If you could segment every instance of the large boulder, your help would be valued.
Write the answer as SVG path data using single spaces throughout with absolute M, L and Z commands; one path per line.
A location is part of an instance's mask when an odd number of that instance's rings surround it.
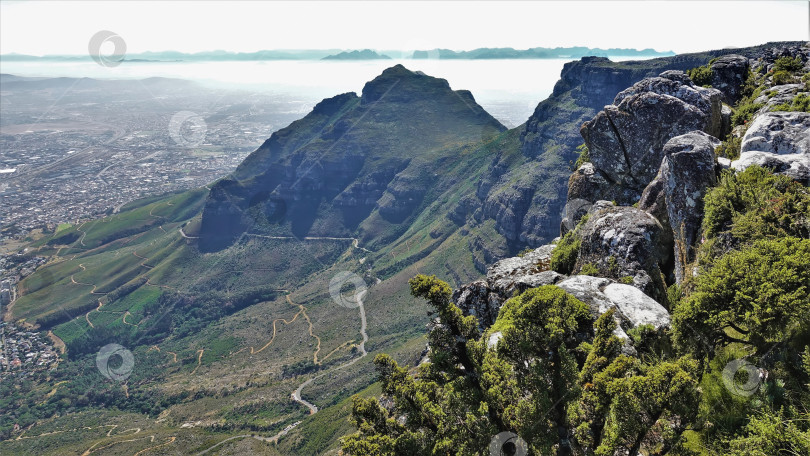
M 637 201 L 647 184 L 654 179 L 664 156 L 663 146 L 673 137 L 695 130 L 700 130 L 718 136 L 722 129 L 722 107 L 720 90 L 697 87 L 682 71 L 667 71 L 656 77 L 644 79 L 617 95 L 613 105 L 606 106 L 594 119 L 583 124 L 581 133 L 589 149 L 590 157 L 594 167 L 605 175 L 607 180 L 620 189 L 611 193 L 620 195 L 616 201 L 620 204 L 631 204 Z M 569 193 L 569 199 L 580 198 L 579 194 Z
M 550 258 L 554 245 L 544 245 L 522 256 L 507 258 L 497 262 L 487 270 L 487 280 L 479 280 L 463 286 L 453 292 L 453 299 L 456 305 L 467 315 L 476 315 L 482 328 L 487 328 L 494 323 L 502 304 L 509 298 L 526 290 L 540 286 L 553 284 L 561 280 L 564 276 L 549 269 Z
M 786 175 L 806 185 L 810 184 L 810 126 L 810 113 L 798 112 L 769 112 L 757 115 L 743 137 L 740 158 L 730 163 L 733 169 L 740 171 L 752 165 L 757 165 L 771 168 L 774 172 Z
M 735 104 L 741 97 L 741 89 L 746 78 L 749 67 L 749 59 L 741 55 L 732 54 L 718 57 L 709 65 L 712 71 L 711 86 L 721 91 L 725 102 L 731 105 Z
M 666 243 L 666 232 L 658 220 L 647 212 L 637 208 L 624 206 L 618 207 L 608 203 L 595 205 L 588 219 L 579 230 L 581 241 L 578 258 L 575 270 L 579 270 L 584 264 L 591 264 L 597 267 L 601 274 L 617 278 L 631 277 L 633 285 L 659 301 L 665 302 L 666 286 L 663 277 L 662 269 L 667 263 L 671 254 L 671 245 Z
M 615 185 L 603 172 L 599 170 L 591 163 L 585 163 L 574 171 L 569 179 L 568 190 L 569 195 L 576 195 L 576 197 L 570 197 L 564 208 L 563 217 L 561 224 L 561 235 L 573 230 L 579 220 L 587 213 L 594 202 L 601 200 L 616 201 L 632 199 L 635 191 L 631 189 Z
M 671 139 L 664 147 L 665 156 L 659 174 L 661 180 L 666 203 L 667 218 L 674 240 L 674 269 L 675 279 L 679 284 L 683 280 L 685 266 L 694 260 L 694 247 L 700 235 L 703 210 L 703 198 L 708 188 L 716 185 L 714 149 L 721 144 L 718 139 L 698 130 Z
M 804 154 L 796 154 L 780 155 L 767 152 L 751 151 L 740 154 L 740 158 L 731 163 L 731 167 L 737 171 L 742 171 L 750 166 L 755 165 L 771 169 L 773 173 L 785 175 L 801 183 L 806 186 L 810 186 L 810 155 Z
M 670 327 L 670 314 L 662 305 L 633 286 L 615 283 L 608 279 L 583 275 L 576 275 L 555 284 L 589 306 L 594 319 L 611 309 L 615 309 L 615 316 L 618 326 L 614 334 L 625 340 L 624 352 L 633 355 L 634 350 L 625 331 L 644 325 L 651 325 L 657 330 Z
M 810 113 L 800 112 L 768 112 L 756 116 L 744 135 L 741 147 L 741 153 L 752 151 L 767 152 L 781 155 L 792 154 L 810 154 Z

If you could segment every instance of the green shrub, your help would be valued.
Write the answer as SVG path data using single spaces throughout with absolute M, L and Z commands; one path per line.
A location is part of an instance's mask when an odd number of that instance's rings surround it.
M 774 174 L 767 169 L 756 166 L 752 166 L 738 174 L 726 173 L 721 177 L 719 184 L 708 192 L 704 198 L 704 235 L 708 240 L 724 232 L 727 243 L 733 246 L 761 239 L 782 236 L 810 237 L 810 189 L 785 176 Z
M 619 279 L 619 282 L 623 284 L 632 285 L 634 282 L 634 278 L 631 276 L 624 276 Z
M 694 291 L 676 307 L 673 317 L 673 326 L 676 338 L 682 346 L 703 353 L 707 348 L 724 346 L 734 343 L 741 343 L 755 349 L 757 354 L 766 353 L 772 346 L 798 334 L 810 319 L 810 284 L 807 279 L 810 275 L 810 239 L 784 238 L 760 240 L 745 249 L 732 251 L 716 260 L 710 269 L 697 277 Z M 699 334 L 704 344 L 696 341 L 695 334 Z
M 574 169 L 577 169 L 583 164 L 591 161 L 589 154 L 589 150 L 586 144 L 583 143 L 575 149 L 578 155 L 578 158 L 574 166 Z
M 706 86 L 710 85 L 713 73 L 709 65 L 697 67 L 687 70 L 687 74 L 692 80 L 696 85 L 702 86 Z
M 761 68 L 757 71 L 748 70 L 745 81 L 741 90 L 742 98 L 751 100 L 756 98 L 761 91 L 761 87 L 765 76 L 760 73 Z
M 552 252 L 550 267 L 552 270 L 562 274 L 571 274 L 576 263 L 578 256 L 581 239 L 575 235 L 575 230 L 566 233 L 558 243 Z
M 732 160 L 736 160 L 740 155 L 742 138 L 736 137 L 731 134 L 729 134 L 726 138 L 715 150 L 715 155 L 718 157 L 723 157 L 728 158 Z
M 772 108 L 772 111 L 791 111 L 806 112 L 810 112 L 810 94 L 798 94 L 789 104 L 787 103 L 777 105 Z
M 773 85 L 780 85 L 789 84 L 793 83 L 793 76 L 789 72 L 783 71 L 775 71 L 772 78 Z
M 596 266 L 591 263 L 587 263 L 581 267 L 579 273 L 579 274 L 583 275 L 596 276 L 599 274 L 599 270 Z
M 773 69 L 775 73 L 782 71 L 790 73 L 799 71 L 803 69 L 803 64 L 801 60 L 797 57 L 793 58 L 789 57 L 781 57 L 776 60 L 774 64 Z
M 730 449 L 729 456 L 768 455 L 789 455 L 810 454 L 810 428 L 808 424 L 810 416 L 807 412 L 799 413 L 797 417 L 788 416 L 787 410 L 779 410 L 778 412 L 766 411 L 753 416 L 743 429 L 743 433 L 727 442 Z
M 737 126 L 745 124 L 750 120 L 753 116 L 763 105 L 762 103 L 758 103 L 748 102 L 749 103 L 740 104 L 737 108 L 732 115 L 731 121 L 733 126 Z

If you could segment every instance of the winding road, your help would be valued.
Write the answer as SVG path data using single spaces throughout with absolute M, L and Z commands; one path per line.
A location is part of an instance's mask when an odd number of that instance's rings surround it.
M 307 407 L 312 415 L 318 412 L 318 407 L 302 398 L 301 396 L 303 389 L 330 372 L 340 370 L 348 367 L 356 363 L 368 354 L 365 348 L 365 344 L 368 340 L 368 336 L 366 331 L 367 327 L 367 323 L 363 300 L 367 290 L 363 290 L 357 297 L 361 320 L 361 327 L 360 331 L 362 336 L 362 340 L 358 347 L 362 355 L 332 369 L 326 371 L 300 384 L 296 390 L 291 395 L 291 399 Z

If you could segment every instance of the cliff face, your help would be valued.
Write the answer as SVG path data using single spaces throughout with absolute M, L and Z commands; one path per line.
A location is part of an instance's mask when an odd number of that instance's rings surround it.
M 278 131 L 244 161 L 233 174 L 214 185 L 203 212 L 201 242 L 204 248 L 215 249 L 228 245 L 245 232 L 278 235 L 311 236 L 354 236 L 363 221 L 376 212 L 384 224 L 402 225 L 419 207 L 426 192 L 434 183 L 435 166 L 443 160 L 451 147 L 476 142 L 506 129 L 479 106 L 468 91 L 453 91 L 446 80 L 415 73 L 398 64 L 386 70 L 379 76 L 366 84 L 360 97 L 350 92 L 322 101 L 305 117 Z
M 757 46 L 712 62 L 713 81 L 720 89 L 699 87 L 682 71 L 668 70 L 634 81 L 641 73 L 635 62 L 614 64 L 600 58 L 587 58 L 567 64 L 551 98 L 540 104 L 521 135 L 523 155 L 537 156 L 535 161 L 547 160 L 563 140 L 576 145 L 584 140 L 589 149 L 589 160 L 573 172 L 557 168 L 562 182 L 568 181 L 568 193 L 557 202 L 543 201 L 544 206 L 568 206 L 563 223 L 553 228 L 550 223 L 533 226 L 534 234 L 521 232 L 520 211 L 530 220 L 553 218 L 556 214 L 534 215 L 536 189 L 513 184 L 511 192 L 501 191 L 496 184 L 486 180 L 485 215 L 491 215 L 507 239 L 550 239 L 567 233 L 575 239 L 574 258 L 569 271 L 551 271 L 552 244 L 544 245 L 519 257 L 505 258 L 487 269 L 487 278 L 465 285 L 454 294 L 455 302 L 465 313 L 478 316 L 484 328 L 494 323 L 501 305 L 516 292 L 547 284 L 558 284 L 590 305 L 596 316 L 612 306 L 622 307 L 622 300 L 611 301 L 603 296 L 608 286 L 628 285 L 641 292 L 621 295 L 632 307 L 619 312 L 620 327 L 633 328 L 634 312 L 644 313 L 654 309 L 660 324 L 668 325 L 669 316 L 658 307 L 667 304 L 667 285 L 682 283 L 690 272 L 701 237 L 704 195 L 717 183 L 720 170 L 730 167 L 739 171 L 758 164 L 807 186 L 810 181 L 810 112 L 771 112 L 777 106 L 791 106 L 808 96 L 807 86 L 795 77 L 792 84 L 776 85 L 771 70 L 776 57 L 795 57 L 810 72 L 810 47 L 787 44 L 772 48 Z M 758 71 L 755 105 L 759 106 L 748 123 L 734 129 L 722 118 L 731 115 L 721 108 L 721 100 L 740 100 L 749 67 Z M 715 150 L 729 133 L 741 143 L 739 158 L 733 161 L 715 157 Z M 652 67 L 692 66 L 703 61 L 704 56 L 661 60 Z M 560 110 L 565 99 L 572 116 L 578 117 L 593 113 L 584 124 L 548 116 Z M 512 178 L 527 165 L 513 165 L 507 169 L 490 168 Z M 597 112 L 593 105 L 609 96 L 612 102 Z M 551 135 L 554 125 L 567 134 Z M 536 149 L 551 144 L 551 150 Z M 558 177 L 544 169 L 546 176 Z
M 448 147 L 470 144 L 485 164 L 464 181 L 444 182 L 459 189 L 448 218 L 468 236 L 468 245 L 480 273 L 494 262 L 529 247 L 538 247 L 556 237 L 565 216 L 569 177 L 577 146 L 583 142 L 579 128 L 615 99 L 617 94 L 640 80 L 670 70 L 683 70 L 707 63 L 712 57 L 737 53 L 744 60 L 770 58 L 802 43 L 783 45 L 775 52 L 770 45 L 738 50 L 724 50 L 639 61 L 613 62 L 601 57 L 586 57 L 566 64 L 551 96 L 540 103 L 526 123 L 492 140 L 504 128 L 478 105 L 468 91 L 452 91 L 447 81 L 409 71 L 400 65 L 390 68 L 365 86 L 360 97 L 350 92 L 320 102 L 309 115 L 276 132 L 229 177 L 216 184 L 203 213 L 202 236 L 217 240 L 210 248 L 228 244 L 248 230 L 294 236 L 357 236 L 372 241 L 396 238 L 418 214 L 442 169 L 465 160 L 456 148 L 452 153 Z M 719 136 L 716 123 L 729 120 L 716 112 L 717 96 L 709 97 L 711 126 L 688 126 L 682 133 L 697 128 Z M 599 170 L 582 168 L 576 172 L 587 175 L 579 182 L 600 181 L 608 187 L 610 177 Z M 733 59 L 725 63 L 720 83 L 733 87 L 738 68 Z M 626 195 L 599 197 L 612 200 L 637 199 L 646 184 L 641 182 Z M 431 214 L 431 221 L 444 224 L 442 215 Z
M 540 103 L 525 124 L 520 127 L 520 158 L 497 156 L 479 184 L 478 195 L 484 218 L 494 220 L 497 232 L 504 236 L 510 246 L 509 250 L 512 254 L 526 247 L 536 247 L 556 237 L 564 214 L 570 165 L 576 159 L 575 148 L 584 142 L 580 132 L 581 125 L 592 118 L 606 105 L 611 104 L 618 93 L 646 77 L 655 76 L 667 70 L 685 70 L 705 64 L 714 57 L 731 54 L 736 54 L 752 59 L 773 58 L 774 54 L 789 54 L 804 44 L 803 43 L 780 43 L 776 52 L 771 44 L 742 49 L 727 49 L 640 61 L 614 62 L 602 57 L 587 57 L 565 64 L 552 95 Z

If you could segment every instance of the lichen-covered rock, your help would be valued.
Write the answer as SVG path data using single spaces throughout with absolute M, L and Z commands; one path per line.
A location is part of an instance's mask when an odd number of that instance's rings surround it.
M 618 326 L 614 334 L 625 341 L 623 351 L 628 354 L 633 354 L 634 350 L 625 331 L 648 324 L 657 329 L 670 327 L 670 314 L 662 305 L 633 286 L 615 283 L 608 279 L 582 275 L 576 275 L 555 284 L 589 306 L 594 319 L 611 309 L 616 309 L 615 316 Z
M 756 116 L 743 137 L 740 159 L 731 162 L 731 167 L 736 170 L 741 171 L 752 165 L 757 165 L 770 168 L 777 173 L 786 175 L 806 185 L 810 184 L 810 132 L 810 113 L 798 112 L 767 112 Z
M 647 212 L 656 217 L 663 227 L 670 227 L 666 202 L 666 196 L 663 179 L 662 179 L 659 170 L 659 175 L 645 188 L 639 201 L 638 208 Z
M 656 77 L 644 79 L 617 95 L 613 105 L 606 106 L 594 119 L 583 124 L 581 133 L 587 144 L 593 166 L 605 175 L 608 181 L 622 190 L 613 192 L 623 196 L 616 200 L 619 204 L 632 204 L 637 200 L 648 183 L 654 179 L 663 158 L 663 146 L 670 138 L 695 130 L 701 130 L 718 136 L 722 131 L 722 112 L 721 94 L 718 90 L 697 87 L 681 71 L 667 71 Z M 569 193 L 569 199 L 583 196 Z
M 466 315 L 476 315 L 482 328 L 490 327 L 497 317 L 501 304 L 514 295 L 538 286 L 554 284 L 564 277 L 560 274 L 549 270 L 550 256 L 555 245 L 544 245 L 520 257 L 507 258 L 497 262 L 488 269 L 486 280 L 479 280 L 463 286 L 454 292 L 453 299 Z
M 651 325 L 657 329 L 670 326 L 670 314 L 663 306 L 636 288 L 625 284 L 611 283 L 602 290 L 604 294 L 616 307 L 627 322 L 633 328 L 644 325 Z
M 710 66 L 712 73 L 711 86 L 721 91 L 725 102 L 729 104 L 734 104 L 741 98 L 741 89 L 746 78 L 749 67 L 749 63 L 748 58 L 740 55 L 732 54 L 717 58 Z
M 771 87 L 754 100 L 754 103 L 763 104 L 764 106 L 757 112 L 762 113 L 773 111 L 776 106 L 787 104 L 789 105 L 798 94 L 806 92 L 805 84 L 785 84 Z
M 684 267 L 694 259 L 694 246 L 699 237 L 703 211 L 703 198 L 708 188 L 716 184 L 714 150 L 720 144 L 719 140 L 703 132 L 695 131 L 671 139 L 664 147 L 665 156 L 659 173 L 663 186 L 665 197 L 668 223 L 672 231 L 674 242 L 675 278 L 678 284 L 684 279 Z
M 741 154 L 740 158 L 731 163 L 731 167 L 737 171 L 742 171 L 753 165 L 769 168 L 775 173 L 787 176 L 801 183 L 806 186 L 810 186 L 810 155 L 806 154 L 793 154 L 781 155 L 767 152 L 752 151 Z
M 741 153 L 752 151 L 767 152 L 781 155 L 788 154 L 810 154 L 810 113 L 800 112 L 768 112 L 756 116 L 743 137 L 741 148 Z
M 453 292 L 452 299 L 465 315 L 473 315 L 478 319 L 479 325 L 482 329 L 486 328 L 494 324 L 501 306 L 505 300 L 500 294 L 489 287 L 487 281 L 483 280 L 478 280 L 463 286 Z
M 573 230 L 580 218 L 587 213 L 593 202 L 600 200 L 619 201 L 633 198 L 634 190 L 616 185 L 608 180 L 605 174 L 599 170 L 591 163 L 584 163 L 569 177 L 568 191 L 569 195 L 576 195 L 576 197 L 570 197 L 564 208 L 563 219 L 561 223 L 561 235 Z
M 584 264 L 592 264 L 605 274 L 618 278 L 632 277 L 633 285 L 659 301 L 664 302 L 666 288 L 662 275 L 662 266 L 666 264 L 671 253 L 671 245 L 665 245 L 665 230 L 654 216 L 638 208 L 622 206 L 617 208 L 613 205 L 593 211 L 586 223 L 580 229 L 581 244 L 575 270 L 579 270 Z

